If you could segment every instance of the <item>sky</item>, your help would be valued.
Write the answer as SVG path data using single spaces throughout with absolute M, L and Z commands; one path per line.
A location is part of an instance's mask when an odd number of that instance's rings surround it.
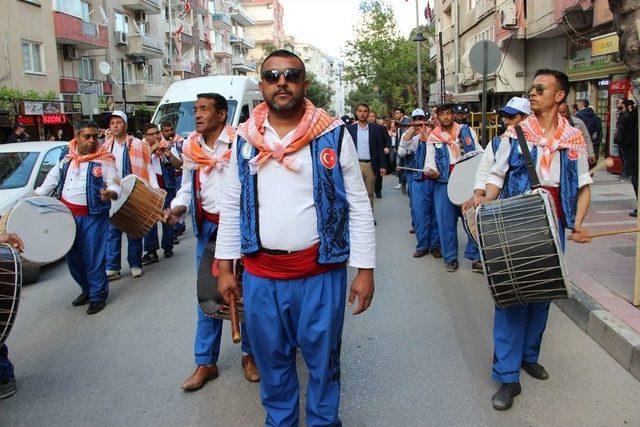
M 354 38 L 353 28 L 361 15 L 359 7 L 361 0 L 279 0 L 284 9 L 284 30 L 286 34 L 294 36 L 297 40 L 311 44 L 317 47 L 327 54 L 345 59 L 341 52 L 347 41 Z M 407 36 L 415 24 L 416 20 L 415 0 L 385 0 L 392 6 L 402 34 Z M 421 26 L 425 24 L 424 11 L 428 0 L 418 0 Z

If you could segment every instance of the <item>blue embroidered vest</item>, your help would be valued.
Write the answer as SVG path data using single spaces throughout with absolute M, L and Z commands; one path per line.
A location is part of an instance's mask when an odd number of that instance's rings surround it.
M 441 144 L 440 147 L 434 144 L 435 150 L 435 158 L 438 171 L 440 175 L 437 181 L 441 183 L 447 183 L 450 175 L 449 166 L 450 168 L 450 158 L 447 144 Z M 468 125 L 461 125 L 461 127 L 457 138 L 463 143 L 464 149 L 464 154 L 477 150 L 475 140 Z
M 105 187 L 104 181 L 102 175 L 96 177 L 93 172 L 96 168 L 101 169 L 102 165 L 99 163 L 93 162 L 89 162 L 86 177 L 86 185 L 87 205 L 90 215 L 97 215 L 108 214 L 110 207 L 110 202 L 105 202 L 101 200 L 100 194 L 100 190 Z M 58 186 L 54 193 L 54 197 L 60 199 L 62 194 L 63 188 L 66 178 L 70 162 L 65 162 L 60 165 L 61 171 Z
M 563 149 L 558 151 L 556 155 L 560 155 L 561 164 L 560 169 L 560 186 L 559 190 L 561 202 L 565 220 L 565 227 L 571 229 L 574 225 L 578 195 L 578 169 L 577 165 L 578 161 L 569 159 L 568 150 Z M 511 150 L 509 158 L 509 170 L 507 174 L 505 187 L 502 192 L 505 197 L 511 197 L 523 194 L 531 189 L 531 185 L 523 155 L 519 150 L 519 144 L 517 139 L 511 139 Z M 531 153 L 532 162 L 536 163 L 538 150 L 534 149 Z
M 345 125 L 343 125 L 318 137 L 308 145 L 311 152 L 313 175 L 313 195 L 315 203 L 317 218 L 317 228 L 320 242 L 318 264 L 342 263 L 348 260 L 350 251 L 349 236 L 349 210 L 339 158 Z M 257 149 L 238 135 L 236 148 L 238 163 L 238 172 L 241 185 L 240 212 L 241 253 L 245 254 L 258 252 L 262 247 L 259 234 L 258 195 L 258 178 L 259 174 L 251 175 L 249 167 L 249 160 L 258 154 Z M 328 152 L 335 160 L 335 165 L 330 168 L 324 166 L 322 159 Z
M 161 161 L 162 176 L 163 178 L 165 189 L 170 192 L 176 190 L 178 185 L 177 177 L 175 173 L 175 169 L 173 167 L 170 162 L 166 162 Z
M 419 141 L 414 156 L 411 160 L 407 162 L 407 167 L 423 170 L 425 162 L 427 149 L 426 142 L 422 141 Z M 415 180 L 423 180 L 424 176 L 422 172 L 412 171 L 407 171 L 409 177 Z

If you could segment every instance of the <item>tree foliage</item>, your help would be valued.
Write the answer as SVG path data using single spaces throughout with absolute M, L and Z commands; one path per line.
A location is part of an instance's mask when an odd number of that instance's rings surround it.
M 306 97 L 313 102 L 315 106 L 320 108 L 327 109 L 330 107 L 331 101 L 335 93 L 333 89 L 328 85 L 320 82 L 314 74 L 310 72 L 307 72 L 306 75 L 309 82 L 309 88 Z M 336 112 L 331 112 L 334 114 Z
M 353 105 L 357 96 L 374 96 L 384 107 L 384 111 L 376 111 L 384 116 L 396 106 L 402 106 L 409 110 L 417 106 L 417 61 L 416 42 L 411 41 L 415 28 L 410 37 L 404 38 L 399 32 L 392 8 L 382 0 L 368 0 L 362 2 L 360 24 L 356 29 L 357 38 L 347 43 L 346 56 L 352 61 L 345 66 L 346 78 L 358 86 L 357 93 L 347 98 L 349 105 Z M 421 45 L 421 61 L 423 73 L 423 101 L 427 101 L 429 83 L 434 80 L 434 70 L 429 61 L 429 43 L 424 41 Z M 431 33 L 427 27 L 419 27 L 425 36 Z

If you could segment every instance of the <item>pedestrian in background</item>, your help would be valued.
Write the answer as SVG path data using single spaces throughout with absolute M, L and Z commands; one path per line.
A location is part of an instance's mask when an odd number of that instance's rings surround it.
M 6 143 L 13 143 L 24 142 L 29 141 L 30 136 L 26 133 L 26 129 L 24 125 L 20 123 L 16 123 L 13 127 L 13 133 L 6 139 Z
M 618 136 L 619 144 L 625 148 L 623 150 L 625 157 L 624 161 L 627 166 L 630 175 L 630 179 L 637 199 L 638 195 L 638 112 L 637 107 L 632 100 L 627 100 L 623 101 L 625 109 L 622 126 L 618 127 Z M 637 217 L 637 207 L 630 214 L 631 217 Z
M 403 107 L 398 107 L 394 109 L 394 113 L 393 117 L 395 122 L 396 130 L 396 140 L 398 145 L 404 132 L 406 131 L 406 127 L 402 127 L 401 125 L 407 125 L 411 123 L 410 119 L 405 115 L 405 111 Z M 401 189 L 403 194 L 406 194 L 406 188 L 407 180 L 405 172 L 401 169 L 396 172 L 399 182 L 395 189 Z M 398 166 L 406 166 L 406 162 L 409 160 L 406 156 L 404 157 L 400 157 L 398 162 Z
M 617 104 L 618 116 L 617 124 L 616 128 L 615 141 L 618 147 L 619 157 L 623 164 L 623 169 L 618 179 L 620 181 L 630 178 L 629 166 L 627 160 L 628 156 L 626 152 L 626 142 L 622 138 L 626 129 L 629 125 L 630 119 L 630 113 L 625 104 L 627 98 L 618 100 Z
M 583 135 L 587 149 L 588 155 L 588 159 L 590 164 L 595 165 L 596 161 L 595 154 L 592 141 L 591 140 L 589 132 L 584 122 L 580 119 L 570 114 L 570 108 L 567 103 L 563 103 L 558 106 L 558 111 L 560 115 L 567 119 L 570 125 L 580 130 Z
M 602 138 L 602 121 L 596 114 L 592 107 L 591 108 L 587 99 L 578 100 L 578 111 L 575 116 L 583 121 L 587 127 L 590 135 L 590 141 L 592 142 L 596 163 L 598 159 L 600 150 L 600 145 Z

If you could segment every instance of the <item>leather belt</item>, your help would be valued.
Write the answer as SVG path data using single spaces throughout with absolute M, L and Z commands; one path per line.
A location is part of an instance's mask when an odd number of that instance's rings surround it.
M 370 160 L 359 159 L 359 162 L 369 163 L 372 161 Z

